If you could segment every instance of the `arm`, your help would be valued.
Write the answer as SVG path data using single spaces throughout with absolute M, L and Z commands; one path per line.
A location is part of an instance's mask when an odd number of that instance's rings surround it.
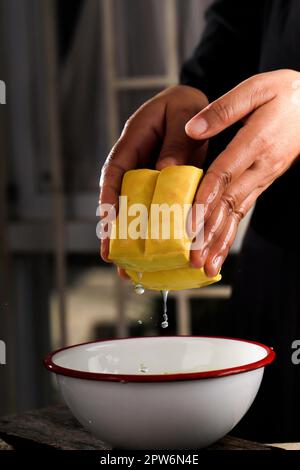
M 181 72 L 181 83 L 201 89 L 211 102 L 247 78 L 258 72 L 259 66 L 261 41 L 265 6 L 265 0 L 240 1 L 232 0 L 215 0 L 205 13 L 206 25 L 202 38 L 193 55 L 183 66 Z
M 247 7 L 248 13 L 244 12 L 245 2 L 230 0 L 217 0 L 206 15 L 208 23 L 202 40 L 193 57 L 183 68 L 181 76 L 183 84 L 166 90 L 148 101 L 131 116 L 125 126 L 120 138 L 111 151 L 103 167 L 101 176 L 100 203 L 117 205 L 123 175 L 127 170 L 144 167 L 161 169 L 169 165 L 190 164 L 202 167 L 206 151 L 205 140 L 193 140 L 185 134 L 184 129 L 186 122 L 195 114 L 208 104 L 207 97 L 200 89 L 204 89 L 210 98 L 219 94 L 222 87 L 226 89 L 230 87 L 232 83 L 240 80 L 244 64 L 242 51 L 249 55 L 251 50 L 251 59 L 247 57 L 247 68 L 257 67 L 258 61 L 258 47 L 255 27 L 252 36 L 247 25 L 248 36 L 245 32 L 245 24 L 249 18 L 248 14 L 251 9 L 251 5 L 264 3 L 254 0 Z M 108 261 L 108 238 L 101 243 L 101 253 L 104 260 Z M 236 46 L 240 41 L 240 34 L 243 34 L 243 46 Z
M 203 90 L 210 103 L 237 85 L 242 81 L 258 72 L 259 68 L 261 41 L 266 4 L 266 0 L 215 0 L 205 13 L 206 26 L 200 42 L 193 55 L 183 66 L 181 72 L 181 83 Z M 241 126 L 237 123 L 216 136 L 210 138 L 204 169 L 207 170 L 212 161 L 219 155 L 232 139 Z

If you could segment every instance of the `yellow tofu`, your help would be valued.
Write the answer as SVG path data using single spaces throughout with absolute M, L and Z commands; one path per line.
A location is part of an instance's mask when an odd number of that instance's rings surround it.
M 179 290 L 197 288 L 203 287 L 219 281 L 221 278 L 221 274 L 217 274 L 215 277 L 209 278 L 204 272 L 203 268 L 199 269 L 190 267 L 180 268 L 171 270 L 152 272 L 144 272 L 139 280 L 139 278 L 136 271 L 126 270 L 126 272 L 130 277 L 134 284 L 141 284 L 146 288 L 152 290 Z
M 197 188 L 203 173 L 203 171 L 195 167 L 181 165 L 183 166 L 172 166 L 164 168 L 159 174 L 153 196 L 151 207 L 152 211 L 149 220 L 149 233 L 157 236 L 157 239 L 153 237 L 148 237 L 145 242 L 145 258 L 151 261 L 150 271 L 180 268 L 189 265 L 189 258 L 191 241 L 187 236 L 185 230 L 187 216 L 183 218 L 185 205 L 192 205 Z M 162 211 L 165 211 L 165 215 L 170 217 L 171 224 L 164 223 Z M 153 209 L 161 207 L 160 217 L 153 217 L 158 213 Z M 181 237 L 177 238 L 181 231 Z M 174 217 L 177 212 L 178 216 Z M 169 231 L 165 229 L 169 227 Z
M 154 191 L 159 173 L 159 171 L 146 169 L 139 169 L 126 172 L 123 178 L 121 190 L 121 196 L 127 196 L 127 223 L 126 228 L 122 219 L 122 209 L 126 210 L 125 203 L 121 200 L 119 208 L 119 212 L 112 230 L 112 237 L 110 238 L 109 255 L 109 259 L 119 266 L 125 268 L 129 268 L 138 270 L 143 268 L 145 264 L 144 247 L 145 249 L 145 239 L 141 238 L 134 240 L 131 237 L 121 238 L 130 227 L 130 223 L 134 222 L 135 216 L 128 215 L 128 208 L 134 204 L 143 204 L 149 213 Z
M 139 282 L 137 273 L 142 273 L 142 284 L 147 288 L 155 290 L 176 290 L 200 287 L 216 282 L 221 278 L 220 274 L 212 278 L 208 278 L 202 269 L 197 269 L 190 267 L 189 262 L 191 241 L 185 232 L 188 209 L 193 202 L 203 171 L 196 167 L 183 165 L 168 167 L 160 171 L 145 169 L 132 170 L 125 173 L 122 184 L 121 196 L 127 196 L 127 201 L 121 198 L 118 216 L 114 224 L 110 241 L 109 259 L 119 266 L 125 269 L 135 284 Z M 142 204 L 146 212 L 137 210 L 136 204 Z M 181 218 L 173 216 L 177 211 L 181 212 Z

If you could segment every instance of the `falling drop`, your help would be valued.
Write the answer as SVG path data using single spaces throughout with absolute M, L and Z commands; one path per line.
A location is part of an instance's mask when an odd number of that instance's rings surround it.
M 137 277 L 140 282 L 142 279 L 143 273 L 141 272 L 137 272 Z
M 161 323 L 161 327 L 163 328 L 167 328 L 168 326 L 167 306 L 167 302 L 168 296 L 169 291 L 167 290 L 162 290 L 161 293 L 162 293 L 163 301 L 163 322 Z
M 137 322 L 139 325 L 143 324 L 142 320 L 138 320 Z
M 136 284 L 134 288 L 134 290 L 137 295 L 141 295 L 144 294 L 145 290 L 145 289 L 142 284 Z
M 169 291 L 167 290 L 163 290 L 161 291 L 163 298 L 163 312 L 165 316 L 167 313 L 167 303 L 168 295 Z

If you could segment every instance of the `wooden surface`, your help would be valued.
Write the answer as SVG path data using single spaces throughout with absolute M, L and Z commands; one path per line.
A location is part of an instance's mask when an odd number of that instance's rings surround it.
M 62 405 L 58 405 L 44 409 L 6 417 L 0 419 L 0 451 L 3 448 L 20 449 L 39 448 L 65 450 L 112 450 L 112 448 L 95 438 L 78 423 L 66 407 Z M 206 450 L 273 450 L 269 446 L 228 436 L 216 443 Z

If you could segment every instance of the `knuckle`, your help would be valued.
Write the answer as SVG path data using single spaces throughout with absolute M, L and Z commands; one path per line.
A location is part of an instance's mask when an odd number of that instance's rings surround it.
M 233 195 L 229 194 L 223 194 L 222 198 L 221 199 L 222 204 L 223 204 L 229 213 L 234 213 L 236 210 L 236 199 Z
M 155 99 L 155 97 L 151 100 L 147 101 L 144 103 L 137 109 L 127 118 L 123 127 L 121 133 L 119 140 L 120 141 L 130 133 L 132 132 L 136 132 L 139 127 L 140 127 L 147 112 L 148 109 L 148 111 L 152 109 L 151 105 L 151 101 Z
M 110 177 L 112 172 L 112 166 L 114 158 L 114 153 L 113 148 L 110 153 L 106 159 L 101 169 L 101 180 L 106 179 Z
M 233 216 L 238 224 L 239 223 L 240 223 L 243 218 L 244 218 L 246 214 L 246 210 L 243 208 L 238 208 L 240 209 L 236 209 L 233 213 Z
M 102 187 L 102 190 L 105 186 L 116 187 L 117 185 L 117 178 L 119 174 L 123 174 L 126 170 L 116 161 L 114 159 L 114 154 L 110 153 L 101 169 L 100 180 L 100 190 Z
M 266 182 L 271 179 L 275 179 L 281 175 L 284 172 L 285 168 L 285 162 L 283 158 L 279 158 L 273 159 L 275 158 L 270 158 L 269 161 L 268 170 L 266 172 Z
M 265 185 L 271 180 L 273 180 L 282 175 L 286 169 L 286 162 L 284 157 L 283 159 L 281 155 L 276 154 L 276 151 L 268 150 L 261 154 L 256 166 L 259 168 L 260 174 L 261 176 L 259 185 Z
M 120 138 L 124 137 L 125 134 L 130 130 L 134 123 L 136 118 L 136 113 L 134 113 L 127 119 L 123 127 Z
M 108 171 L 110 171 L 111 166 L 117 158 L 118 152 L 119 154 L 119 149 L 122 144 L 123 141 L 121 137 L 114 143 L 114 144 L 109 153 L 102 167 L 102 172 L 105 173 Z
M 232 105 L 225 103 L 222 101 L 214 103 L 210 108 L 210 111 L 214 114 L 218 121 L 225 124 L 231 120 L 234 114 L 234 111 Z
M 244 81 L 247 82 L 253 90 L 263 90 L 265 87 L 267 77 L 267 73 L 258 73 L 248 78 L 248 79 Z
M 275 145 L 271 136 L 264 133 L 258 133 L 256 137 L 256 143 L 260 149 L 265 149 L 263 150 L 271 149 Z
M 222 170 L 219 171 L 211 169 L 212 170 L 208 170 L 207 174 L 213 175 L 214 177 L 217 181 L 218 185 L 224 188 L 228 187 L 232 180 L 232 174 L 230 170 L 229 169 L 225 170 L 226 169 Z
M 261 178 L 259 183 L 258 183 L 257 187 L 259 190 L 264 188 L 268 185 L 269 181 L 273 181 L 275 178 L 273 175 L 273 171 L 269 172 L 268 170 L 268 172 L 264 172 L 261 174 Z
M 264 161 L 268 161 L 270 157 L 272 157 L 277 154 L 276 149 L 276 141 L 275 137 L 268 133 L 264 132 L 259 132 L 256 136 L 252 143 L 252 144 Z

